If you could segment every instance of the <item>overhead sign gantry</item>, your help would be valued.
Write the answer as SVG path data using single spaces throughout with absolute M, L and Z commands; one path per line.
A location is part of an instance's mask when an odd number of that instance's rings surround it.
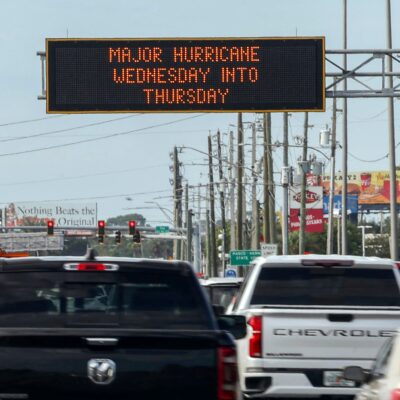
M 229 112 L 246 111 L 253 112 L 276 111 L 325 111 L 324 37 L 310 38 L 232 38 L 138 39 L 46 39 L 47 113 L 174 112 Z

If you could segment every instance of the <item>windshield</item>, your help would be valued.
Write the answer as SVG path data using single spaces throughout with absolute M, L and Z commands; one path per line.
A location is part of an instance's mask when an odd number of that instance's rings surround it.
M 359 306 L 400 307 L 399 289 L 392 270 L 378 270 L 362 268 L 300 268 L 264 267 L 260 273 L 251 302 L 252 305 L 292 305 Z
M 103 274 L 63 272 L 40 273 L 5 273 L 0 275 L 0 327 L 26 326 L 36 327 L 108 326 L 161 329 L 208 329 L 208 321 L 199 290 L 192 286 L 189 279 L 176 272 L 161 272 L 142 269 L 130 272 L 108 273 Z

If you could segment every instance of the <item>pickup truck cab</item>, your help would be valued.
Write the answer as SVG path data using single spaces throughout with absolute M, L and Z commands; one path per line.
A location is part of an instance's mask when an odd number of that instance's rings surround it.
M 311 397 L 336 396 L 352 398 L 358 391 L 358 384 L 343 378 L 343 369 L 352 364 L 369 370 L 380 347 L 398 329 L 400 318 L 399 270 L 393 261 L 381 259 L 345 256 L 310 255 L 306 256 L 275 256 L 257 259 L 247 276 L 231 313 L 246 316 L 249 328 L 247 338 L 237 340 L 240 383 L 242 391 L 247 398 Z
M 225 317 L 216 319 L 190 265 L 186 263 L 124 258 L 89 257 L 32 257 L 17 259 L 0 259 L 0 397 L 6 399 L 44 399 L 52 397 L 59 399 L 178 399 L 197 399 L 234 400 L 236 396 L 236 354 L 233 336 L 225 331 L 229 329 L 238 337 L 245 335 L 246 322 Z
M 200 279 L 200 283 L 210 300 L 212 305 L 219 308 L 221 314 L 226 311 L 239 290 L 243 281 L 243 278 L 219 277 L 214 277 L 216 278 Z

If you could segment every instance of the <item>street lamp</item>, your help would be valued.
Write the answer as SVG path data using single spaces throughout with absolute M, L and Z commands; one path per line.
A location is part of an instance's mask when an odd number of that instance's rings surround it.
M 368 225 L 362 225 L 357 227 L 360 229 L 361 229 L 362 235 L 362 255 L 365 256 L 365 229 L 368 229 L 373 228 L 372 226 Z

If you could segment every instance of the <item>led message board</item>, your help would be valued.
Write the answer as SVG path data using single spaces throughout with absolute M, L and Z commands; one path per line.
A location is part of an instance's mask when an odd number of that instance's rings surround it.
M 300 111 L 324 111 L 325 106 L 324 85 L 324 38 L 272 38 L 194 39 L 46 39 L 47 88 L 47 109 L 48 113 L 135 112 L 173 112 Z

